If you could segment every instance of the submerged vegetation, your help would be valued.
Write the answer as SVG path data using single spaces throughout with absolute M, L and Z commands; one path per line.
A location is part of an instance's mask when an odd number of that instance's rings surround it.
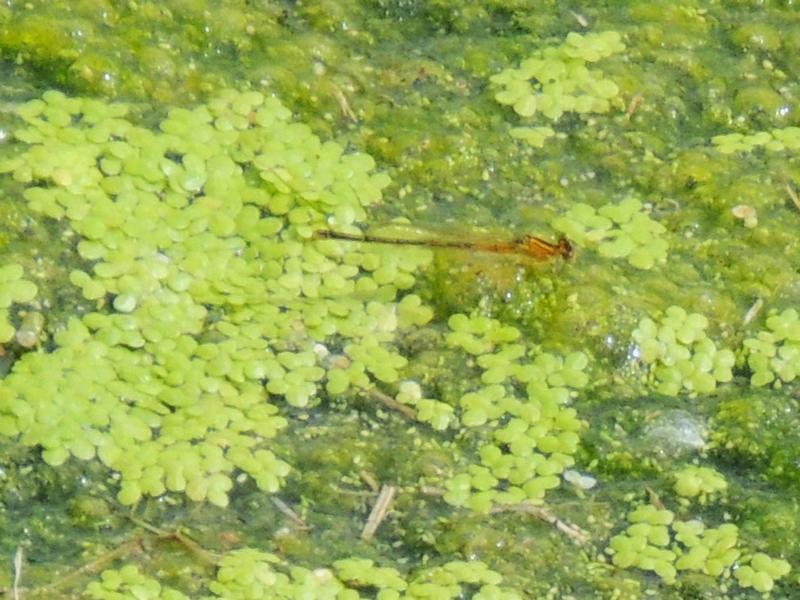
M 0 426 L 4 456 L 2 553 L 16 558 L 0 585 L 34 597 L 143 598 L 585 598 L 788 597 L 798 592 L 800 420 L 796 388 L 800 362 L 798 195 L 796 77 L 800 30 L 775 7 L 702 8 L 641 1 L 617 9 L 569 7 L 557 2 L 273 2 L 254 10 L 244 1 L 110 4 L 91 0 L 0 7 L 6 95 L 1 125 Z M 435 225 L 444 236 L 567 237 L 576 250 L 571 260 L 531 261 L 512 256 L 319 239 L 319 229 L 352 235 L 390 222 L 397 229 Z

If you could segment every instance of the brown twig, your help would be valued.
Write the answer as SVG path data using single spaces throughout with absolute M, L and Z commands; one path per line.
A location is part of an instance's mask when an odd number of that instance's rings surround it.
M 800 198 L 792 185 L 789 181 L 784 181 L 784 188 L 788 195 L 790 199 L 797 209 L 800 210 Z
M 14 558 L 14 569 L 13 592 L 14 600 L 19 600 L 19 594 L 22 575 L 24 554 L 23 556 L 23 546 L 18 546 Z
M 390 510 L 397 488 L 391 485 L 384 485 L 379 494 L 362 531 L 361 538 L 365 541 L 370 541 Z
M 113 549 L 104 553 L 94 560 L 72 571 L 63 577 L 48 585 L 42 588 L 29 591 L 37 595 L 41 593 L 48 597 L 52 593 L 84 575 L 98 572 L 113 561 L 119 558 L 141 550 L 143 541 L 142 537 L 138 536 L 126 542 L 125 542 Z
M 764 306 L 764 302 L 762 298 L 757 298 L 745 314 L 743 320 L 743 325 L 748 325 L 754 319 Z
M 352 109 L 347 98 L 341 89 L 335 85 L 331 85 L 333 95 L 339 106 L 344 116 L 354 123 L 358 123 L 358 117 Z
M 590 24 L 587 18 L 583 15 L 579 13 L 573 12 L 575 11 L 570 11 L 571 14 L 582 28 L 587 28 Z
M 299 515 L 288 505 L 276 496 L 272 496 L 271 500 L 278 510 L 290 519 L 295 526 L 300 530 L 307 531 L 312 527 L 305 523 Z
M 171 531 L 163 530 L 148 523 L 147 522 L 132 515 L 128 515 L 128 519 L 138 526 L 153 534 L 159 540 L 172 540 L 177 542 L 198 558 L 202 562 L 212 565 L 216 565 L 220 558 L 217 554 L 205 549 L 201 545 L 179 530 Z
M 373 474 L 363 469 L 358 472 L 359 477 L 362 479 L 373 492 L 379 492 L 380 488 L 380 484 Z
M 659 510 L 665 510 L 666 508 L 655 490 L 648 486 L 644 487 L 648 495 L 648 499 L 650 504 Z
M 370 388 L 368 392 L 369 396 L 373 399 L 376 400 L 388 408 L 394 411 L 399 412 L 408 418 L 414 420 L 418 419 L 417 418 L 416 412 L 410 407 L 399 402 L 390 396 L 375 388 Z
M 28 595 L 38 597 L 55 598 L 64 596 L 58 590 L 71 584 L 82 576 L 98 572 L 117 559 L 128 556 L 135 553 L 144 552 L 144 544 L 149 538 L 161 541 L 176 541 L 202 562 L 215 566 L 219 563 L 220 556 L 208 550 L 179 530 L 171 531 L 166 531 L 150 524 L 132 515 L 126 517 L 137 526 L 147 531 L 146 535 L 139 535 L 102 554 L 90 562 L 70 572 L 53 582 L 40 588 L 26 589 L 19 587 L 21 577 L 23 556 L 21 550 L 18 550 L 14 560 L 15 576 L 13 587 L 13 596 L 15 600 L 21 596 L 23 591 Z
M 640 93 L 638 93 L 633 96 L 628 105 L 624 116 L 625 120 L 630 120 L 632 116 L 638 109 L 644 101 L 644 96 Z
M 490 512 L 493 514 L 505 512 L 518 512 L 531 515 L 553 526 L 558 530 L 566 535 L 575 542 L 580 545 L 586 544 L 589 540 L 589 534 L 578 526 L 570 524 L 560 519 L 551 513 L 544 507 L 533 504 L 529 502 L 523 502 L 515 504 L 495 506 Z

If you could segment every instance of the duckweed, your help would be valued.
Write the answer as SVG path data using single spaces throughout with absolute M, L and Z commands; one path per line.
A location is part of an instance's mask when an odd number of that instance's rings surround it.
M 406 361 L 391 345 L 397 329 L 427 322 L 433 313 L 415 295 L 397 296 L 413 282 L 413 272 L 430 257 L 424 253 L 363 252 L 349 255 L 345 264 L 340 243 L 308 240 L 331 214 L 345 226 L 364 218 L 364 207 L 378 201 L 389 177 L 374 171 L 374 161 L 364 154 L 346 154 L 338 144 L 320 141 L 304 124 L 291 122 L 289 112 L 276 100 L 255 92 L 224 91 L 205 106 L 172 110 L 155 131 L 134 124 L 126 104 L 104 105 L 52 91 L 17 108 L 25 124 L 14 134 L 28 149 L 1 164 L 0 169 L 28 187 L 23 194 L 34 211 L 66 221 L 79 236 L 77 251 L 92 267 L 71 272 L 70 280 L 97 309 L 70 321 L 55 337 L 55 351 L 22 358 L 3 383 L 3 431 L 30 446 L 41 445 L 45 461 L 56 466 L 72 456 L 85 461 L 96 456 L 120 476 L 119 500 L 126 505 L 170 491 L 225 507 L 235 471 L 245 473 L 263 490 L 276 492 L 291 468 L 262 443 L 288 425 L 280 410 L 282 404 L 302 409 L 318 401 L 319 385 L 341 395 L 350 387 L 397 381 Z M 4 304 L 29 301 L 37 291 L 14 264 L 2 270 Z M 420 406 L 420 418 L 442 428 L 449 420 L 439 405 Z M 347 357 L 348 365 L 326 363 L 329 345 Z M 252 170 L 261 182 L 249 180 L 246 171 Z
M 729 577 L 735 565 L 736 578 L 742 587 L 756 587 L 760 591 L 770 591 L 773 581 L 788 574 L 790 568 L 788 563 L 781 559 L 773 559 L 760 553 L 750 556 L 743 554 L 738 538 L 739 530 L 734 524 L 727 523 L 711 529 L 699 520 L 677 521 L 671 511 L 644 504 L 628 514 L 629 525 L 624 533 L 612 537 L 605 552 L 611 555 L 613 564 L 622 568 L 634 567 L 653 572 L 667 583 L 674 583 L 682 572 L 697 572 L 718 578 Z M 749 562 L 749 566 L 741 578 L 737 573 Z
M 788 562 L 782 559 L 775 559 L 763 553 L 755 553 L 750 559 L 749 564 L 742 566 L 735 571 L 734 575 L 739 585 L 745 588 L 750 587 L 761 593 L 768 593 L 773 589 L 775 581 L 785 576 L 790 572 L 791 568 Z
M 434 567 L 420 569 L 406 577 L 394 567 L 378 567 L 371 559 L 349 558 L 336 561 L 331 566 L 311 569 L 290 565 L 273 554 L 249 548 L 228 552 L 218 561 L 216 578 L 207 586 L 212 595 L 203 595 L 204 599 L 246 600 L 256 598 L 268 598 L 292 600 L 299 598 L 350 600 L 372 597 L 382 600 L 408 600 L 433 598 L 446 600 L 462 597 L 467 590 L 475 590 L 471 597 L 486 600 L 520 600 L 523 596 L 517 591 L 502 585 L 503 577 L 479 560 L 453 561 Z M 143 573 L 135 565 L 127 565 L 119 569 L 108 569 L 85 589 L 86 596 L 95 600 L 120 600 L 133 597 L 142 599 L 181 600 L 188 597 L 176 590 L 163 586 L 154 578 Z M 375 590 L 376 594 L 361 595 L 364 589 Z
M 587 65 L 622 51 L 625 47 L 618 32 L 611 31 L 583 35 L 573 32 L 568 34 L 565 41 L 561 46 L 545 48 L 534 53 L 516 68 L 509 68 L 489 78 L 496 90 L 494 97 L 498 103 L 510 106 L 522 119 L 529 120 L 539 114 L 553 121 L 558 121 L 565 113 L 574 112 L 583 115 L 609 112 L 612 102 L 619 94 L 619 87 L 598 69 L 590 69 Z M 511 130 L 512 137 L 524 140 L 536 147 L 540 147 L 556 133 L 548 127 L 518 127 Z
M 616 204 L 609 203 L 597 209 L 583 203 L 576 203 L 563 215 L 553 220 L 552 226 L 566 235 L 580 245 L 595 249 L 600 256 L 612 259 L 625 258 L 632 266 L 642 269 L 650 269 L 657 263 L 663 263 L 667 256 L 668 243 L 664 237 L 666 230 L 664 226 L 650 218 L 643 210 L 643 205 L 639 200 L 629 197 Z
M 95 600 L 127 600 L 131 598 L 136 598 L 140 600 L 188 600 L 189 597 L 174 589 L 161 585 L 158 580 L 142 572 L 134 565 L 126 565 L 119 569 L 108 569 L 103 571 L 99 579 L 90 583 L 85 591 L 85 597 Z
M 661 394 L 676 395 L 684 390 L 690 393 L 707 393 L 714 390 L 718 383 L 732 381 L 735 358 L 733 352 L 726 348 L 718 349 L 716 345 L 708 336 L 705 331 L 709 324 L 706 317 L 697 313 L 688 314 L 682 307 L 670 306 L 658 322 L 648 318 L 641 319 L 637 328 L 631 333 L 636 345 L 632 353 L 645 364 L 650 366 L 649 381 Z
M 758 148 L 762 148 L 768 151 L 779 151 L 788 150 L 792 151 L 800 149 L 800 128 L 791 126 L 783 128 L 776 128 L 770 131 L 761 131 L 753 134 L 733 133 L 714 136 L 711 141 L 721 153 L 726 154 L 750 152 Z
M 675 473 L 675 478 L 674 491 L 679 495 L 688 498 L 697 498 L 701 504 L 705 504 L 710 498 L 718 493 L 724 493 L 728 486 L 727 482 L 722 474 L 714 469 L 707 467 L 688 466 Z
M 480 381 L 486 385 L 462 395 L 456 415 L 463 426 L 475 430 L 482 441 L 478 448 L 479 464 L 473 463 L 446 481 L 445 500 L 452 505 L 466 507 L 477 512 L 487 512 L 495 505 L 527 501 L 541 502 L 547 490 L 560 486 L 560 474 L 574 464 L 582 422 L 578 419 L 575 409 L 568 406 L 572 393 L 589 383 L 585 371 L 589 360 L 583 353 L 574 353 L 564 357 L 532 350 L 526 344 L 516 343 L 520 331 L 484 317 L 455 314 L 449 320 L 451 331 L 447 337 L 448 345 L 460 348 L 470 355 L 477 355 L 476 364 L 481 368 Z M 525 390 L 519 395 L 516 389 Z
M 751 373 L 750 383 L 755 386 L 762 386 L 771 383 L 776 387 L 794 380 L 800 371 L 800 319 L 796 310 L 792 308 L 773 314 L 767 318 L 766 323 L 767 329 L 759 332 L 753 337 L 745 339 L 743 343 L 747 360 Z
M 9 310 L 13 304 L 24 304 L 32 301 L 37 296 L 37 288 L 34 283 L 24 278 L 24 270 L 21 265 L 12 263 L 0 267 L 0 344 L 11 341 L 17 332 L 16 328 L 11 322 Z

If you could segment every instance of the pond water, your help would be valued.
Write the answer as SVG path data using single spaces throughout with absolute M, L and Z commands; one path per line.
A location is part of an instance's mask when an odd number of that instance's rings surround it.
M 799 597 L 800 423 L 796 377 L 800 369 L 800 245 L 800 129 L 797 117 L 800 24 L 793 2 L 685 3 L 629 2 L 587 7 L 578 3 L 515 1 L 130 2 L 10 2 L 0 8 L 3 104 L 0 120 L 0 415 L 3 587 L 6 597 L 78 598 L 716 598 Z M 432 237 L 439 246 L 386 243 Z M 509 252 L 527 239 L 528 254 Z

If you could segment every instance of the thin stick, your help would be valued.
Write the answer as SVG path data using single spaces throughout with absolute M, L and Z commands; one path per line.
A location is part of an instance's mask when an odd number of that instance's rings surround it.
M 165 539 L 173 539 L 185 547 L 189 552 L 193 554 L 202 561 L 212 566 L 218 565 L 221 556 L 206 549 L 186 535 L 177 529 L 175 532 L 170 533 L 165 536 Z
M 152 525 L 143 520 L 131 515 L 127 515 L 129 519 L 135 524 L 145 529 L 153 534 L 160 540 L 172 540 L 176 541 L 185 547 L 188 551 L 196 556 L 202 561 L 212 565 L 217 565 L 220 556 L 207 550 L 179 530 L 171 531 L 166 531 Z
M 644 487 L 648 495 L 648 500 L 650 504 L 659 510 L 665 510 L 666 508 L 655 490 L 648 486 Z
M 271 500 L 278 510 L 286 516 L 300 529 L 306 531 L 311 529 L 294 510 L 279 498 L 275 496 L 271 496 Z
M 791 200 L 797 209 L 800 210 L 800 198 L 792 186 L 788 181 L 784 181 L 784 187 Z
M 381 523 L 385 518 L 391 508 L 392 501 L 397 490 L 396 486 L 388 485 L 384 485 L 379 493 L 375 503 L 362 531 L 361 538 L 365 541 L 370 541 L 373 537 Z
M 640 106 L 643 103 L 644 99 L 643 95 L 640 93 L 636 93 L 633 97 L 629 103 L 624 117 L 626 120 L 630 120 L 633 114 Z
M 23 565 L 23 547 L 18 545 L 14 558 L 14 573 L 13 592 L 14 600 L 19 600 L 19 588 L 21 581 Z
M 66 585 L 84 574 L 97 572 L 118 558 L 125 556 L 132 552 L 137 548 L 141 549 L 142 538 L 137 537 L 122 544 L 116 548 L 103 554 L 93 561 L 75 570 L 56 581 L 41 589 L 46 592 L 53 591 Z
M 519 512 L 531 515 L 551 525 L 580 545 L 586 544 L 589 540 L 589 534 L 577 526 L 563 521 L 551 513 L 544 507 L 535 505 L 528 502 L 523 502 L 515 504 L 507 505 L 502 505 L 495 507 L 490 511 L 492 514 L 506 512 Z
M 358 123 L 358 117 L 353 111 L 345 95 L 340 88 L 335 85 L 332 85 L 332 92 L 344 116 L 354 123 Z
M 167 532 L 131 514 L 125 515 L 131 522 L 140 527 L 159 537 L 163 537 L 167 535 Z
M 557 529 L 572 539 L 577 543 L 582 545 L 589 541 L 589 534 L 577 526 L 563 521 L 548 511 L 546 508 L 532 504 L 529 502 L 523 502 L 515 504 L 496 506 L 489 511 L 492 514 L 507 512 L 519 512 L 531 515 L 552 525 Z M 447 490 L 433 486 L 422 486 L 419 491 L 425 495 L 436 496 L 442 496 Z
M 376 478 L 370 473 L 363 469 L 358 472 L 359 477 L 366 483 L 373 493 L 379 492 L 380 486 Z
M 414 420 L 417 418 L 416 412 L 410 407 L 399 402 L 390 396 L 372 387 L 368 392 L 369 396 L 381 403 L 392 410 L 399 412 L 408 418 Z
M 757 315 L 763 307 L 764 303 L 763 299 L 757 298 L 755 302 L 753 303 L 744 316 L 743 321 L 743 325 L 748 325 Z
M 585 28 L 589 26 L 589 22 L 587 18 L 583 15 L 575 12 L 574 11 L 570 11 L 571 14 L 575 19 L 581 27 Z

